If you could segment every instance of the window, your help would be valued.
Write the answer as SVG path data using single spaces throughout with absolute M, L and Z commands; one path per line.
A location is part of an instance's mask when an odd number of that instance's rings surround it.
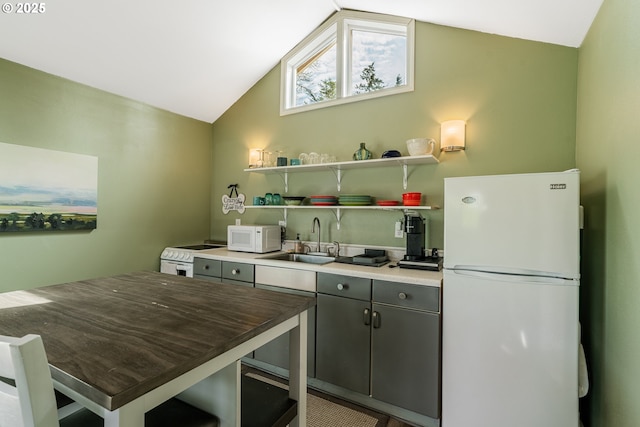
M 413 90 L 414 38 L 414 20 L 352 11 L 340 11 L 333 16 L 281 60 L 281 115 L 288 114 L 381 96 L 390 95 Z

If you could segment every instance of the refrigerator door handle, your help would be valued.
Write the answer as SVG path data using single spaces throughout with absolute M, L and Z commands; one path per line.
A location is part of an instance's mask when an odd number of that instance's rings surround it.
M 454 274 L 479 278 L 484 279 L 489 279 L 495 281 L 544 284 L 553 285 L 577 285 L 580 283 L 576 280 L 566 279 L 562 278 L 532 275 L 528 274 L 519 274 L 503 272 L 491 272 L 485 271 L 481 266 L 474 266 L 474 268 L 470 268 L 470 266 L 455 266 L 457 267 L 450 270 Z

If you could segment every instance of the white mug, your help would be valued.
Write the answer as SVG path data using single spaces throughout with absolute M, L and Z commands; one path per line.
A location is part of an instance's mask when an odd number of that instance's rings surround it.
M 408 151 L 410 156 L 431 155 L 433 152 L 435 147 L 436 141 L 431 138 L 414 138 L 406 141 Z

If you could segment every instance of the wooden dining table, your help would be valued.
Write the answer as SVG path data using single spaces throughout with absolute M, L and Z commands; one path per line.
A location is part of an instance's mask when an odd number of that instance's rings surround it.
M 106 427 L 140 427 L 144 425 L 144 413 L 175 396 L 218 416 L 222 427 L 240 427 L 240 359 L 276 337 L 289 332 L 290 346 L 290 397 L 297 402 L 297 416 L 290 426 L 306 426 L 306 392 L 307 310 L 315 305 L 314 298 L 152 272 L 137 272 L 30 289 L 0 293 L 0 334 L 14 336 L 38 333 L 43 339 L 55 388 L 104 418 Z

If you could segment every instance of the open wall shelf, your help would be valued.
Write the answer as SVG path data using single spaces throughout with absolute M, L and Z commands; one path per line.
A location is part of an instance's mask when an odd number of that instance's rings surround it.
M 290 173 L 297 173 L 328 170 L 333 172 L 337 181 L 337 190 L 340 191 L 344 171 L 355 169 L 373 168 L 380 167 L 401 167 L 403 171 L 403 187 L 406 191 L 409 173 L 408 165 L 420 165 L 435 164 L 439 163 L 438 159 L 432 155 L 424 155 L 422 156 L 409 156 L 390 158 L 340 162 L 314 164 L 294 166 L 286 166 L 244 169 L 245 172 L 280 175 L 284 179 L 285 193 L 288 192 L 288 179 Z
M 406 206 L 402 205 L 394 206 L 380 206 L 376 205 L 360 206 L 344 206 L 338 205 L 324 206 L 304 205 L 298 206 L 276 205 L 260 205 L 258 206 L 245 206 L 246 209 L 282 209 L 285 224 L 287 220 L 289 210 L 331 210 L 336 218 L 337 222 L 337 229 L 340 229 L 340 222 L 344 211 L 361 210 L 373 210 L 396 211 L 401 211 L 405 213 L 409 211 L 436 210 L 440 208 L 437 206 Z

